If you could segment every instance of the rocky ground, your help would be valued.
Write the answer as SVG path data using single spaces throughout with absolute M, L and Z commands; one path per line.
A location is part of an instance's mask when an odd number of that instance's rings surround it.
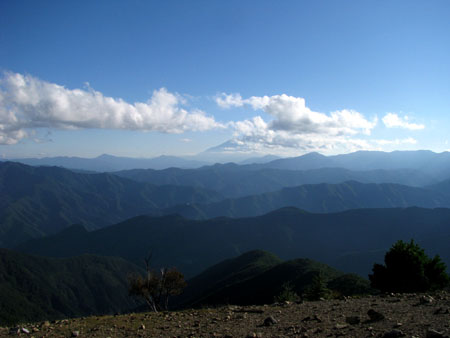
M 161 313 L 146 313 L 112 316 L 97 316 L 24 325 L 12 328 L 0 328 L 0 336 L 16 335 L 34 337 L 248 337 L 421 337 L 450 337 L 450 292 L 440 292 L 431 295 L 411 294 L 396 294 L 339 300 L 325 300 L 314 302 L 276 304 L 263 306 L 226 306 L 210 309 L 200 309 Z

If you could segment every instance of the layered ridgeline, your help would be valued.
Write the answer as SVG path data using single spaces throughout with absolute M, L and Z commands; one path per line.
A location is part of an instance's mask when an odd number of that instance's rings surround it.
M 185 159 L 173 156 L 161 156 L 153 158 L 138 158 L 120 157 L 104 154 L 94 158 L 66 157 L 67 156 L 56 157 L 34 158 L 13 159 L 13 161 L 29 165 L 38 166 L 57 166 L 69 169 L 83 170 L 101 172 L 107 172 L 139 168 L 149 169 L 150 168 L 159 170 L 172 167 L 187 168 L 197 168 L 207 164 L 208 162 Z
M 162 171 L 154 171 L 156 181 L 161 180 L 159 185 L 139 182 L 109 174 L 95 174 L 77 173 L 57 167 L 33 167 L 11 162 L 0 163 L 0 247 L 11 247 L 28 239 L 53 234 L 74 223 L 82 224 L 89 230 L 100 228 L 140 214 L 156 214 L 179 213 L 190 218 L 205 218 L 219 216 L 241 217 L 259 215 L 281 207 L 292 206 L 315 212 L 330 212 L 356 208 L 379 207 L 399 207 L 416 206 L 433 208 L 450 206 L 449 197 L 442 187 L 447 185 L 438 184 L 435 192 L 429 189 L 408 187 L 394 184 L 375 185 L 371 184 L 365 185 L 353 182 L 337 185 L 324 184 L 287 188 L 280 191 L 237 199 L 223 200 L 222 194 L 204 188 L 207 187 L 234 194 L 243 194 L 252 189 L 265 191 L 274 187 L 292 184 L 286 180 L 290 173 L 302 176 L 305 172 L 269 170 L 252 171 L 242 170 L 236 165 L 213 166 L 191 171 L 178 169 L 170 169 Z M 170 182 L 180 186 L 160 184 L 167 183 L 163 176 L 169 172 L 176 172 L 175 178 L 183 172 L 190 173 L 200 181 L 190 181 L 178 182 L 178 178 Z M 328 174 L 333 175 L 342 171 L 335 169 L 318 169 L 322 172 L 314 180 L 325 180 Z M 390 180 L 386 172 L 382 172 L 377 180 Z M 226 179 L 219 178 L 224 172 L 234 173 Z M 311 176 L 309 172 L 303 179 L 310 180 L 318 172 Z M 195 187 L 185 186 L 190 182 Z
M 297 259 L 284 262 L 273 254 L 259 250 L 255 250 L 243 254 L 237 257 L 229 259 L 212 266 L 188 281 L 188 285 L 182 295 L 175 299 L 176 305 L 186 307 L 225 304 L 251 305 L 258 304 L 272 304 L 288 288 L 299 297 L 304 296 L 313 283 L 314 277 L 320 275 L 325 285 L 331 290 L 342 295 L 359 295 L 371 292 L 368 280 L 351 274 L 345 274 L 324 264 L 307 259 Z
M 437 253 L 450 267 L 450 209 L 425 209 L 417 208 L 395 209 L 363 209 L 327 214 L 312 214 L 293 208 L 284 208 L 259 217 L 235 219 L 219 218 L 201 221 L 189 220 L 177 215 L 159 217 L 141 216 L 96 231 L 88 232 L 81 226 L 72 227 L 57 235 L 27 242 L 17 248 L 22 251 L 47 256 L 67 257 L 87 253 L 122 257 L 139 264 L 151 249 L 155 266 L 176 266 L 188 277 L 192 277 L 206 268 L 223 260 L 251 250 L 259 249 L 272 252 L 283 259 L 305 257 L 325 263 L 344 271 L 358 273 L 365 276 L 370 272 L 374 262 L 383 262 L 384 253 L 399 239 L 408 241 L 413 238 L 432 256 Z
M 33 167 L 11 162 L 0 163 L 0 247 L 11 247 L 28 239 L 55 233 L 74 223 L 81 223 L 88 229 L 99 228 L 141 214 L 183 203 L 207 203 L 220 200 L 221 196 L 217 193 L 197 188 L 170 186 L 158 186 L 140 183 L 108 174 L 83 174 L 56 167 Z
M 9 325 L 19 322 L 46 320 L 96 314 L 111 314 L 132 311 L 138 304 L 135 299 L 129 297 L 127 286 L 127 275 L 140 271 L 138 267 L 120 258 L 91 256 L 87 255 L 72 258 L 56 259 L 31 256 L 5 249 L 0 249 L 0 325 Z
M 325 156 L 318 153 L 310 153 L 296 157 L 278 159 L 272 155 L 259 158 L 240 160 L 240 164 L 248 164 L 243 166 L 246 170 L 267 169 L 307 170 L 325 168 L 343 168 L 355 171 L 411 169 L 425 173 L 433 177 L 437 180 L 447 179 L 450 168 L 450 152 L 437 153 L 422 150 L 420 151 L 396 151 L 392 152 L 370 151 L 358 151 L 353 153 L 330 156 Z M 35 159 L 18 159 L 14 161 L 32 165 L 40 165 L 61 166 L 66 168 L 96 171 L 115 171 L 141 168 L 163 169 L 172 167 L 183 168 L 197 168 L 206 164 L 205 157 L 210 163 L 213 152 L 206 152 L 201 156 L 197 156 L 198 161 L 195 156 L 184 158 L 169 156 L 163 156 L 147 159 L 120 157 L 108 155 L 102 155 L 95 158 L 59 157 Z M 315 182 L 299 182 L 293 185 L 296 185 Z M 409 184 L 405 182 L 388 182 L 393 183 Z M 356 178 L 349 177 L 345 180 Z M 374 183 L 379 182 L 368 181 Z
M 243 165 L 229 164 L 208 166 L 193 170 L 181 170 L 173 168 L 161 171 L 147 170 L 134 170 L 118 172 L 117 175 L 148 183 L 159 184 L 176 184 L 211 188 L 230 198 L 256 194 L 304 184 L 329 183 L 341 183 L 345 181 L 353 180 L 365 183 L 393 183 L 414 186 L 426 186 L 449 178 L 450 166 L 450 152 L 436 153 L 429 151 L 397 151 L 391 152 L 359 151 L 354 153 L 331 156 L 326 156 L 316 153 L 311 153 L 297 157 L 278 159 L 264 163 Z
M 279 159 L 266 163 L 253 165 L 254 168 L 270 168 L 296 170 L 302 170 L 338 167 L 353 170 L 375 170 L 379 169 L 388 170 L 402 169 L 407 168 L 421 171 L 440 180 L 448 178 L 448 173 L 450 169 L 450 152 L 435 153 L 427 150 L 421 150 L 417 151 L 395 151 L 391 152 L 373 151 L 359 151 L 347 154 L 343 154 L 331 156 L 325 156 L 318 153 L 311 153 L 297 157 Z
M 395 184 L 364 184 L 354 181 L 339 184 L 319 184 L 285 188 L 279 191 L 232 199 L 226 199 L 218 202 L 207 204 L 200 204 L 192 203 L 174 206 L 164 210 L 159 210 L 154 214 L 178 214 L 188 218 L 197 219 L 205 219 L 222 216 L 231 217 L 249 217 L 258 216 L 277 209 L 291 206 L 311 212 L 324 213 L 336 212 L 353 209 L 370 208 L 390 208 L 403 207 L 450 208 L 450 184 L 445 185 L 445 182 L 426 188 L 418 188 Z
M 214 190 L 229 198 L 234 198 L 276 191 L 286 187 L 293 187 L 306 184 L 318 184 L 323 183 L 336 184 L 348 181 L 357 181 L 363 183 L 392 183 L 418 187 L 437 183 L 433 176 L 414 169 L 398 169 L 386 170 L 382 169 L 365 171 L 354 171 L 342 168 L 323 168 L 307 170 L 297 170 L 262 168 L 258 165 L 239 165 L 232 163 L 201 167 L 197 169 L 187 169 L 171 168 L 163 170 L 145 170 L 139 169 L 116 172 L 113 174 L 140 182 L 149 183 L 159 185 L 166 184 L 188 186 Z

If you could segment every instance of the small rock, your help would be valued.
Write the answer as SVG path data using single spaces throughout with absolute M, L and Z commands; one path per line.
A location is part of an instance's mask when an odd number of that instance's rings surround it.
M 343 329 L 348 327 L 348 325 L 346 324 L 341 324 L 339 323 L 335 325 L 335 328 L 338 329 Z
M 430 296 L 426 295 L 425 295 L 420 298 L 420 304 L 425 305 L 429 305 L 433 303 L 434 302 L 434 298 Z
M 266 326 L 270 326 L 276 324 L 277 324 L 278 321 L 272 316 L 268 316 L 270 317 L 267 317 L 264 321 L 263 325 Z
M 389 338 L 404 337 L 405 335 L 402 331 L 397 329 L 394 329 L 389 332 L 385 333 L 383 336 L 383 338 Z
M 374 322 L 384 320 L 385 318 L 385 316 L 383 314 L 372 309 L 369 309 L 367 313 L 370 319 L 370 321 Z
M 312 317 L 308 316 L 302 319 L 302 322 L 313 321 L 317 321 L 318 323 L 322 322 L 321 318 L 315 314 Z
M 346 323 L 350 324 L 351 325 L 356 325 L 360 323 L 360 317 L 358 316 L 348 316 L 350 317 L 346 317 Z
M 9 329 L 9 334 L 12 335 L 16 335 L 20 334 L 20 328 L 18 327 L 14 327 Z
M 428 329 L 426 336 L 426 338 L 443 338 L 445 337 L 444 334 L 440 332 L 433 329 Z
M 445 309 L 441 307 L 439 308 L 436 310 L 435 310 L 433 314 L 435 315 L 442 314 L 449 314 L 449 309 Z
M 143 324 L 141 324 L 139 328 L 141 330 L 145 330 L 145 325 Z
M 78 337 L 80 333 L 78 332 L 80 331 L 72 331 L 71 336 L 74 337 Z

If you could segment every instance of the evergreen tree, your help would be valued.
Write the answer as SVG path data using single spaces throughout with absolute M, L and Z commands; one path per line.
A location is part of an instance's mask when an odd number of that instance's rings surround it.
M 430 290 L 441 289 L 448 285 L 449 278 L 446 272 L 446 266 L 437 255 L 432 259 L 427 256 L 422 248 L 412 240 L 408 243 L 404 242 L 400 240 L 395 243 L 385 256 L 385 265 L 374 264 L 373 270 L 373 274 L 369 275 L 372 287 L 385 292 L 422 292 Z

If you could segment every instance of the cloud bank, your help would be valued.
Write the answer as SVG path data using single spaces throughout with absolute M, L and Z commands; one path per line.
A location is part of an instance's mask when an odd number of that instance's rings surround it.
M 280 95 L 258 97 L 254 96 L 244 100 L 239 94 L 222 94 L 216 97 L 216 102 L 220 107 L 225 108 L 248 106 L 255 110 L 261 110 L 271 116 L 272 120 L 266 122 L 261 116 L 257 116 L 252 119 L 232 123 L 235 131 L 233 140 L 227 145 L 231 148 L 233 144 L 239 151 L 260 152 L 271 152 L 285 150 L 300 152 L 317 151 L 327 152 L 332 151 L 350 151 L 374 148 L 367 140 L 355 137 L 357 135 L 369 136 L 377 124 L 377 117 L 370 120 L 357 111 L 344 109 L 327 114 L 313 111 L 307 107 L 303 98 L 290 96 L 284 94 Z
M 30 136 L 30 131 L 39 128 L 75 129 L 89 128 L 153 131 L 165 133 L 182 133 L 186 131 L 204 131 L 224 127 L 212 117 L 199 110 L 189 112 L 181 107 L 181 101 L 180 97 L 169 92 L 164 88 L 154 91 L 152 97 L 146 102 L 129 103 L 124 100 L 105 96 L 100 92 L 90 88 L 86 90 L 78 89 L 68 89 L 60 85 L 47 82 L 31 76 L 14 73 L 4 73 L 0 80 L 0 144 L 14 144 L 25 138 Z

